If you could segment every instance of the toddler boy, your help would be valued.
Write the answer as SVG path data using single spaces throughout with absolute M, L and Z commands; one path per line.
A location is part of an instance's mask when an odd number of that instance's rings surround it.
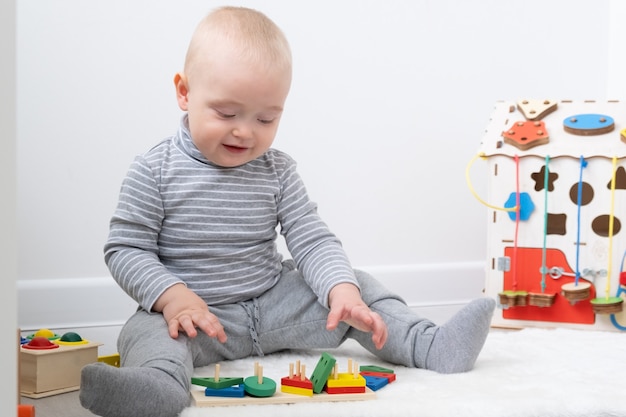
M 183 72 L 174 76 L 178 105 L 185 112 L 177 133 L 134 160 L 122 185 L 118 205 L 110 224 L 110 233 L 105 248 L 105 260 L 115 280 L 141 306 L 122 329 L 117 343 L 123 366 L 118 368 L 98 363 L 87 365 L 82 372 L 80 399 L 82 406 L 103 417 L 173 417 L 190 404 L 190 382 L 194 367 L 287 349 L 335 348 L 349 337 L 388 362 L 446 373 L 465 372 L 472 368 L 487 336 L 495 301 L 486 298 L 474 300 L 441 327 L 413 313 L 404 302 L 367 274 L 352 268 L 340 243 L 319 216 L 297 172 L 295 163 L 287 154 L 271 148 L 291 83 L 291 54 L 287 40 L 278 27 L 262 13 L 246 8 L 224 7 L 213 12 L 201 21 L 190 42 Z M 278 226 L 293 260 L 282 260 L 275 243 Z

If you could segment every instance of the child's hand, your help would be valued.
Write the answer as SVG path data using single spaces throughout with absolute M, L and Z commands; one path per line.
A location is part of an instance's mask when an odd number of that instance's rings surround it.
M 188 289 L 185 285 L 178 284 L 171 287 L 163 293 L 156 302 L 153 308 L 153 311 L 162 312 L 165 320 L 168 325 L 169 333 L 172 338 L 177 338 L 180 331 L 184 331 L 188 336 L 192 338 L 197 336 L 197 327 L 209 336 L 217 338 L 221 343 L 225 343 L 227 339 L 224 329 L 216 316 L 210 312 L 205 301 L 192 291 Z
M 384 345 L 387 339 L 388 332 L 387 327 L 380 315 L 372 311 L 361 298 L 358 288 L 351 284 L 346 283 L 337 285 L 330 291 L 329 298 L 329 302 L 330 310 L 327 321 L 327 330 L 334 330 L 338 325 L 340 321 L 345 322 L 351 326 L 361 331 L 372 333 L 372 340 L 377 349 L 381 349 Z

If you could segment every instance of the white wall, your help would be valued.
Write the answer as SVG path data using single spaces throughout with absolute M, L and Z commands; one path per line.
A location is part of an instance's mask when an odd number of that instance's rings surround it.
M 496 100 L 528 98 L 583 99 L 619 99 L 607 84 L 619 85 L 614 56 L 624 51 L 614 46 L 619 41 L 612 31 L 625 19 L 609 19 L 611 5 L 625 17 L 624 9 L 607 0 L 515 1 L 420 0 L 291 2 L 267 0 L 233 2 L 263 10 L 284 29 L 292 44 L 295 61 L 293 87 L 275 145 L 295 157 L 312 196 L 320 205 L 320 212 L 342 240 L 355 266 L 373 271 L 415 304 L 460 303 L 481 293 L 486 245 L 486 210 L 468 192 L 464 175 L 466 164 L 475 153 Z M 86 321 L 102 327 L 119 325 L 134 306 L 112 283 L 102 259 L 102 248 L 122 177 L 133 157 L 175 131 L 181 114 L 175 103 L 172 76 L 181 69 L 187 42 L 199 18 L 222 1 L 31 0 L 17 2 L 18 249 L 19 322 L 25 327 L 77 326 Z M 485 176 L 478 163 L 471 176 L 478 193 L 485 191 Z
M 609 51 L 608 60 L 609 64 L 608 73 L 608 91 L 614 96 L 622 99 L 626 99 L 626 78 L 623 71 L 626 67 L 626 54 L 623 53 L 626 49 L 626 25 L 624 25 L 624 19 L 626 16 L 626 2 L 619 0 L 610 0 L 610 16 Z
M 15 180 L 16 164 L 15 156 L 16 134 L 15 101 L 16 94 L 15 81 L 15 0 L 0 1 L 0 49 L 2 56 L 0 67 L 0 188 L 2 205 L 0 219 L 0 269 L 2 273 L 2 286 L 0 292 L 0 334 L 4 335 L 0 342 L 0 355 L 3 359 L 3 387 L 0 391 L 0 416 L 15 415 L 18 401 L 17 393 L 16 362 L 18 345 L 16 336 L 17 324 L 17 306 L 15 285 L 17 274 L 16 219 L 16 184 Z

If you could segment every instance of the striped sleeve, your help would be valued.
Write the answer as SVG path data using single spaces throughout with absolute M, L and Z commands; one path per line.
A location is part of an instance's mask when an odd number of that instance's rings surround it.
M 143 158 L 137 157 L 131 165 L 121 187 L 117 209 L 111 219 L 109 237 L 104 249 L 106 262 L 113 277 L 124 291 L 137 301 L 141 307 L 149 311 L 162 293 L 168 288 L 182 281 L 170 273 L 159 260 L 158 238 L 164 214 L 161 198 L 152 171 Z
M 282 193 L 278 206 L 278 213 L 281 226 L 281 233 L 285 238 L 286 244 L 298 268 L 302 273 L 306 281 L 318 297 L 319 302 L 328 308 L 328 298 L 331 288 L 340 283 L 350 283 L 358 287 L 354 272 L 340 241 L 330 230 L 317 213 L 317 206 L 309 198 L 304 184 L 296 170 L 296 163 L 290 162 L 282 173 L 281 182 Z

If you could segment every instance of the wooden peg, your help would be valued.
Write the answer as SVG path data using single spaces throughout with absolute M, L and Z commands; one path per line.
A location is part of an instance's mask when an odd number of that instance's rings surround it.
M 256 375 L 258 384 L 263 384 L 263 368 L 261 365 L 257 365 Z

